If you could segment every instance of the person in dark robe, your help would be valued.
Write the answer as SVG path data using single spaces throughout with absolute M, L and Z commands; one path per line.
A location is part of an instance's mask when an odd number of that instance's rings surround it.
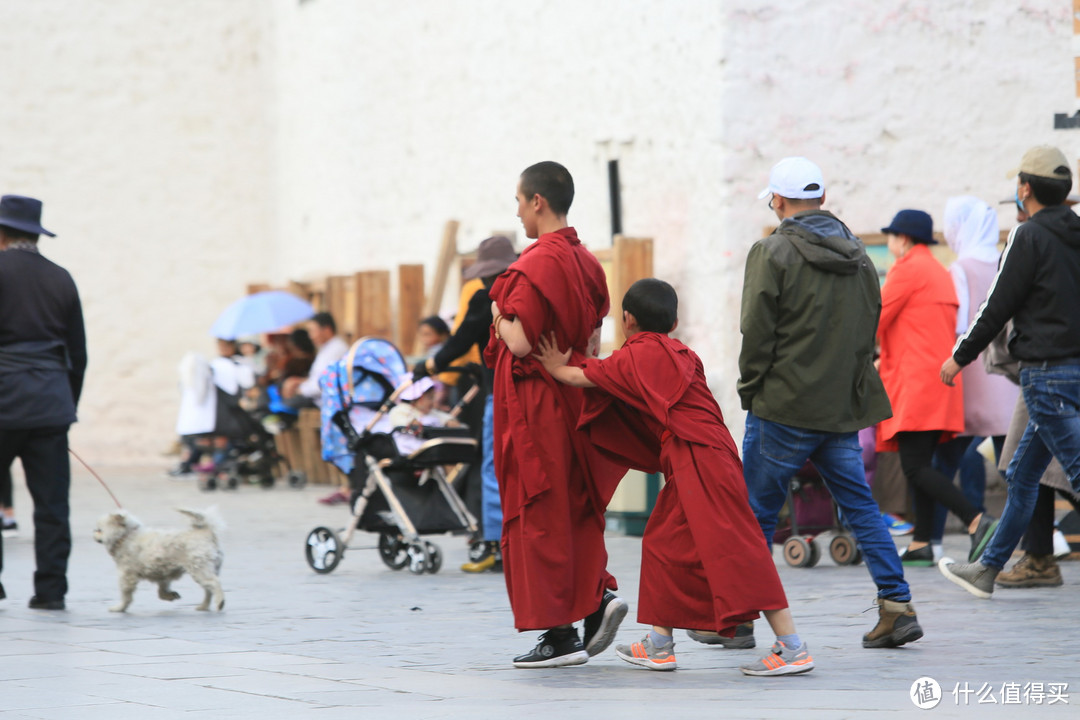
M 40 234 L 55 235 L 41 227 L 42 201 L 24 196 L 6 195 L 0 198 L 0 467 L 8 468 L 15 457 L 20 458 L 34 505 L 35 593 L 28 602 L 31 609 L 63 610 L 68 587 L 66 573 L 71 547 L 69 515 L 70 464 L 68 454 L 68 428 L 75 421 L 87 360 L 86 340 L 82 310 L 77 288 L 69 272 L 40 255 L 37 245 Z M 0 585 L 0 598 L 6 597 Z
M 603 536 L 605 507 L 626 469 L 603 458 L 575 427 L 582 402 L 582 390 L 556 383 L 531 354 L 538 339 L 553 333 L 562 347 L 570 348 L 576 362 L 597 350 L 600 324 L 610 309 L 606 279 L 598 260 L 583 246 L 566 218 L 573 196 L 573 181 L 567 169 L 555 162 L 541 162 L 524 170 L 517 187 L 518 213 L 528 237 L 536 239 L 491 287 L 493 324 L 484 359 L 494 371 L 494 458 L 503 512 L 502 554 L 505 580 L 517 630 L 545 630 L 534 650 L 513 659 L 516 667 L 532 668 L 581 664 L 610 645 L 628 606 L 612 592 L 618 585 L 606 569 L 607 555 Z M 580 639 L 573 623 L 584 618 L 584 637 Z
M 635 281 L 622 300 L 625 345 L 604 360 L 586 359 L 577 367 L 568 365 L 572 356 L 543 337 L 536 357 L 556 380 L 573 386 L 600 389 L 586 393 L 586 403 L 579 424 L 604 451 L 646 472 L 662 471 L 666 479 L 643 535 L 638 621 L 654 627 L 640 642 L 615 647 L 618 655 L 629 663 L 656 670 L 673 670 L 677 667 L 672 634 L 674 627 L 733 636 L 737 625 L 754 620 L 762 610 L 777 636 L 775 648 L 762 659 L 741 668 L 748 675 L 781 675 L 805 673 L 815 666 L 805 643 L 799 639 L 774 562 L 750 507 L 737 450 L 706 381 L 701 360 L 693 351 L 667 334 L 677 327 L 677 294 L 667 282 L 652 278 Z

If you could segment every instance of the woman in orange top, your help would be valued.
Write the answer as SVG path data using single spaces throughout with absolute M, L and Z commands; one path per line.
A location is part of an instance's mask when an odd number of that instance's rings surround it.
M 919 210 L 902 210 L 882 232 L 888 235 L 888 249 L 896 258 L 882 289 L 882 308 L 878 332 L 881 350 L 880 374 L 893 407 L 893 416 L 878 425 L 878 451 L 899 450 L 901 466 L 914 494 L 914 537 L 903 555 L 905 565 L 933 565 L 931 542 L 935 500 L 956 514 L 967 527 L 972 541 L 971 555 L 976 557 L 989 537 L 993 519 L 973 507 L 950 479 L 935 470 L 930 463 L 937 444 L 950 439 L 964 429 L 962 385 L 943 388 L 938 377 L 942 358 L 949 357 L 954 343 L 958 304 L 953 283 L 947 270 L 932 255 L 928 246 L 934 244 L 931 215 Z

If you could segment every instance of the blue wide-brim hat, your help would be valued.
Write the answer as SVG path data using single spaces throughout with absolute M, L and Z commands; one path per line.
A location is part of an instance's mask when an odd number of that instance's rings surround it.
M 906 209 L 898 212 L 889 226 L 882 228 L 881 233 L 903 235 L 911 237 L 914 241 L 926 244 L 939 244 L 933 237 L 932 217 L 924 211 L 912 209 Z
M 16 195 L 4 195 L 0 200 L 0 225 L 33 234 L 44 235 L 55 237 L 55 233 L 48 231 L 40 225 L 43 202 L 34 198 Z

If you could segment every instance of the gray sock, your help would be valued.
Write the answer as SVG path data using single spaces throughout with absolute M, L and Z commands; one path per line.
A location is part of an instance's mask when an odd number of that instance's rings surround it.
M 787 635 L 778 635 L 777 640 L 785 645 L 789 650 L 796 651 L 801 647 L 801 641 L 797 633 L 793 634 Z
M 655 631 L 649 631 L 649 637 L 654 647 L 658 648 L 662 648 L 672 643 L 673 641 L 673 637 L 660 634 Z

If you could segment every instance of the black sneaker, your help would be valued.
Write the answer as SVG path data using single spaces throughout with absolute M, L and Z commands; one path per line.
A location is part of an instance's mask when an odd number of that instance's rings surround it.
M 5 599 L 6 597 L 6 593 L 3 587 L 2 583 L 0 583 L 0 599 Z
M 536 647 L 528 653 L 514 658 L 513 665 L 520 668 L 541 668 L 567 666 L 584 664 L 588 661 L 589 655 L 584 649 L 578 635 L 577 630 L 571 627 L 566 629 L 552 629 L 542 634 Z
M 998 519 L 984 512 L 974 533 L 970 534 L 971 544 L 971 548 L 968 559 L 969 563 L 974 563 L 981 557 L 982 553 L 996 531 L 998 524 Z
M 53 610 L 65 610 L 65 603 L 63 599 L 46 600 L 34 594 L 29 601 L 28 605 L 30 609 Z
M 614 639 L 617 630 L 628 611 L 628 604 L 609 590 L 605 590 L 601 603 L 598 609 L 584 619 L 583 627 L 584 647 L 589 657 L 595 656 L 610 646 Z
M 935 565 L 933 554 L 933 549 L 929 544 L 920 548 L 913 550 L 906 548 L 899 553 L 903 567 L 931 567 Z

